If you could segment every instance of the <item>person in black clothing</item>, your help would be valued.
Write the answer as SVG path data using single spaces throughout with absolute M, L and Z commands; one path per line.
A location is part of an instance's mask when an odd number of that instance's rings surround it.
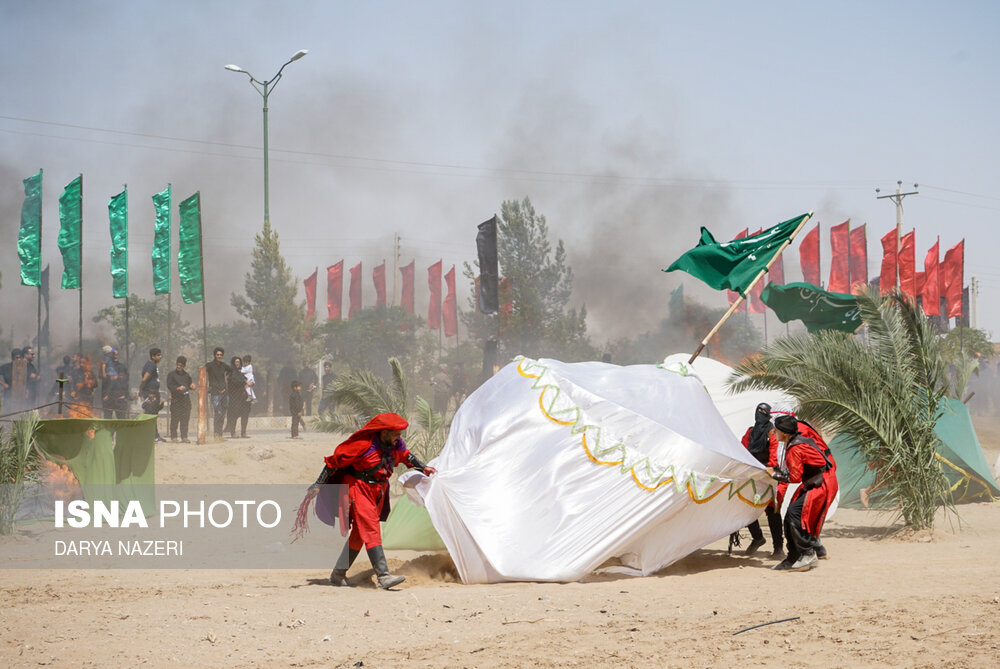
M 292 365 L 284 365 L 278 374 L 275 385 L 276 391 L 276 395 L 273 399 L 273 407 L 275 415 L 281 415 L 285 410 L 286 404 L 291 382 L 296 379 L 296 372 Z
M 313 393 L 317 387 L 318 379 L 317 375 L 312 366 L 306 364 L 303 368 L 298 377 L 302 390 L 301 389 L 304 406 L 304 416 L 311 416 Z
M 224 361 L 224 348 L 216 347 L 213 352 L 213 360 L 206 363 L 207 388 L 213 409 L 213 435 L 218 440 L 222 440 L 223 432 L 228 410 L 228 392 L 227 379 L 230 368 Z
M 228 415 L 225 429 L 229 432 L 231 438 L 235 438 L 236 423 L 240 421 L 240 438 L 248 438 L 246 431 L 250 408 L 250 404 L 246 389 L 246 377 L 242 372 L 242 360 L 237 356 L 232 358 L 227 381 L 227 390 L 229 398 Z
M 119 360 L 119 352 L 112 347 L 104 361 L 104 369 L 102 381 L 102 404 L 105 418 L 128 419 L 128 374 L 127 369 Z
M 296 439 L 300 438 L 298 431 L 299 422 L 302 421 L 303 403 L 303 398 L 301 392 L 301 383 L 297 380 L 291 382 L 289 398 L 289 409 L 291 416 L 291 438 Z
M 178 425 L 182 443 L 190 443 L 188 437 L 189 421 L 191 410 L 191 404 L 190 391 L 195 388 L 192 378 L 186 371 L 186 356 L 178 356 L 176 360 L 176 368 L 168 374 L 166 382 L 170 397 L 170 439 L 176 442 L 178 437 Z
M 11 397 L 11 387 L 13 384 L 13 363 L 22 358 L 22 353 L 21 349 L 13 349 L 11 352 L 11 362 L 3 364 L 0 368 L 0 387 L 3 393 L 3 404 L 9 405 Z
M 322 387 L 318 410 L 319 415 L 332 408 L 333 404 L 331 399 L 327 397 L 328 389 L 334 380 L 334 376 L 332 372 L 332 364 L 329 362 L 324 362 L 323 366 Z
M 142 412 L 156 416 L 162 407 L 162 402 L 160 398 L 160 384 L 157 366 L 162 358 L 162 353 L 160 349 L 154 347 L 149 350 L 149 360 L 144 364 L 139 387 L 139 392 L 142 404 Z M 155 435 L 155 441 L 160 442 L 164 441 L 158 431 L 158 427 L 154 427 Z
M 762 465 L 776 467 L 778 445 L 771 419 L 771 405 L 761 402 L 756 408 L 754 416 L 756 422 L 746 432 L 741 443 Z M 773 549 L 772 558 L 782 560 L 785 556 L 783 549 L 783 530 L 780 509 L 776 509 L 776 499 L 764 509 L 771 534 Z M 766 543 L 759 521 L 755 520 L 747 526 L 752 540 L 745 552 L 750 556 Z

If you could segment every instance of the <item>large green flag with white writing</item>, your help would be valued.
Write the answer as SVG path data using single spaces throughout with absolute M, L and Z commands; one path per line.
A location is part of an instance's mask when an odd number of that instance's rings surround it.
M 664 271 L 668 272 L 678 270 L 684 271 L 701 280 L 716 290 L 728 289 L 739 292 L 743 296 L 755 277 L 765 268 L 784 243 L 792 239 L 811 216 L 811 212 L 788 220 L 752 236 L 721 243 L 717 242 L 707 228 L 701 227 L 701 238 L 697 246 L 685 253 Z
M 203 301 L 202 250 L 201 227 L 200 192 L 195 194 L 181 202 L 179 206 L 180 216 L 179 227 L 178 272 L 181 288 L 182 299 L 186 303 L 195 303 Z
M 155 214 L 154 235 L 152 254 L 153 286 L 155 295 L 167 294 L 171 293 L 170 266 L 170 238 L 171 234 L 170 223 L 171 187 L 169 183 L 166 189 L 152 196 Z
M 761 300 L 772 309 L 781 321 L 801 320 L 809 332 L 828 329 L 852 333 L 863 324 L 855 295 L 825 291 L 810 283 L 802 282 L 793 282 L 781 285 L 771 283 L 762 290 Z
M 82 174 L 67 185 L 59 199 L 60 230 L 57 243 L 63 258 L 64 270 L 61 282 L 62 289 L 82 289 Z
M 17 250 L 21 265 L 20 272 L 22 285 L 39 287 L 41 271 L 41 230 L 42 172 L 41 168 L 37 174 L 23 180 L 25 197 L 22 205 Z
M 128 225 L 127 202 L 127 189 L 111 197 L 108 205 L 110 224 L 111 248 L 110 252 L 113 298 L 128 298 Z

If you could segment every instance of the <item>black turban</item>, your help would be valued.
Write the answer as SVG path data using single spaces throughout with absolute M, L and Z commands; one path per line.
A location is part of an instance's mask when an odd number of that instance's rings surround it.
M 781 415 L 775 419 L 774 424 L 776 429 L 784 433 L 793 435 L 798 433 L 797 427 L 798 421 L 794 416 L 788 415 Z

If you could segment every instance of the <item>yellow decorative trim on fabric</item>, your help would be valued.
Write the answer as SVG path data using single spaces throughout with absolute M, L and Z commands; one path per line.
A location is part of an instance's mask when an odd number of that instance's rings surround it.
M 949 492 L 953 494 L 964 483 L 963 498 L 968 492 L 969 484 L 973 482 L 977 483 L 982 486 L 986 498 L 990 501 L 994 501 L 995 499 L 992 494 L 991 489 L 981 477 L 967 471 L 961 467 L 953 463 L 939 453 L 935 453 L 936 458 L 963 476 L 950 488 Z
M 655 469 L 647 456 L 627 467 L 627 445 L 621 441 L 605 446 L 601 445 L 602 428 L 597 425 L 583 424 L 583 411 L 571 403 L 556 384 L 542 382 L 542 377 L 548 368 L 540 363 L 522 356 L 518 358 L 517 371 L 522 377 L 533 379 L 532 388 L 540 391 L 538 405 L 544 416 L 551 421 L 560 425 L 569 426 L 572 434 L 580 434 L 582 447 L 588 459 L 601 466 L 619 466 L 621 473 L 629 473 L 636 485 L 651 492 L 672 481 L 678 491 L 684 491 L 698 504 L 706 503 L 728 488 L 727 499 L 732 500 L 735 496 L 741 501 L 757 509 L 769 505 L 775 496 L 772 484 L 759 493 L 755 479 L 749 479 L 737 487 L 735 481 L 726 482 L 710 493 L 710 489 L 720 478 L 715 476 L 708 477 L 708 482 L 699 487 L 696 474 L 692 471 L 685 477 L 678 479 L 673 465 Z M 752 494 L 748 497 L 742 493 L 748 486 Z

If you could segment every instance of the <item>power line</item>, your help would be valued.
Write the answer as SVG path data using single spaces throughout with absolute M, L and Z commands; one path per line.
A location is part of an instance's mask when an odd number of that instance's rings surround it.
M 440 176 L 455 176 L 478 177 L 489 175 L 505 175 L 516 178 L 579 179 L 594 181 L 664 187 L 726 187 L 746 190 L 831 188 L 864 189 L 869 187 L 869 181 L 796 182 L 640 176 L 634 175 L 521 169 L 477 166 L 420 161 L 379 158 L 322 152 L 272 148 L 271 152 L 303 157 L 370 163 L 375 165 L 351 165 L 353 169 L 426 173 L 434 169 L 451 171 L 436 174 Z M 260 151 L 260 146 L 113 129 L 1 115 L 0 119 L 5 120 L 88 131 L 243 150 Z M 7 133 L 122 146 L 130 146 L 151 150 L 165 150 L 243 159 L 257 159 L 256 157 L 115 142 L 82 138 L 65 137 L 0 129 Z

